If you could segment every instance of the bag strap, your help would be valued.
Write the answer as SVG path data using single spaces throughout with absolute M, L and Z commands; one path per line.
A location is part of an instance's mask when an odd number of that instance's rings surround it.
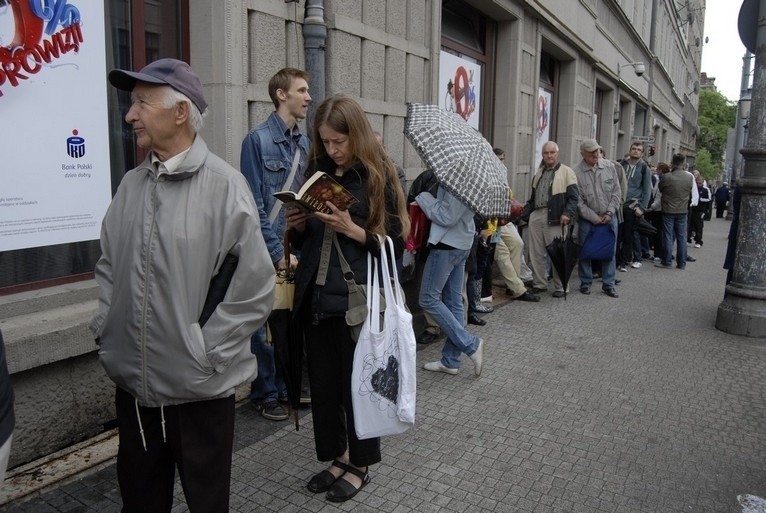
M 287 186 L 292 186 L 292 182 L 299 164 L 300 158 L 300 146 L 297 146 L 293 159 L 292 166 L 290 172 L 287 177 L 285 184 L 290 184 Z M 275 203 L 270 212 L 269 217 L 270 222 L 273 224 L 277 216 L 282 205 L 282 200 L 276 199 Z
M 381 263 L 383 286 L 387 305 L 394 303 L 400 307 L 405 307 L 405 301 L 395 265 L 395 252 L 392 239 L 386 235 L 385 240 L 381 241 Z
M 367 322 L 371 333 L 379 334 L 382 328 L 380 320 L 381 308 L 380 294 L 376 292 L 380 286 L 378 275 L 378 258 L 374 257 L 368 251 L 367 256 L 367 289 L 368 293 L 366 298 L 367 312 Z M 380 264 L 384 265 L 382 260 Z
M 334 246 L 338 255 L 344 280 L 347 286 L 349 295 L 349 305 L 361 305 L 367 302 L 363 289 L 356 282 L 354 278 L 355 276 L 341 249 L 337 235 L 335 231 L 325 226 L 318 273 L 315 284 L 321 286 L 325 286 L 329 263 L 330 255 L 332 246 Z M 368 252 L 368 265 L 370 256 Z

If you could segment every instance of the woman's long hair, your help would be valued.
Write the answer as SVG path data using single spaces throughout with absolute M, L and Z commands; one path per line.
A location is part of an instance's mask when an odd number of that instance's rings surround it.
M 308 158 L 314 161 L 327 156 L 326 151 L 319 135 L 319 126 L 325 125 L 334 130 L 349 137 L 349 148 L 354 158 L 365 166 L 369 173 L 368 188 L 369 216 L 365 228 L 374 234 L 385 235 L 390 213 L 386 211 L 386 187 L 394 194 L 396 215 L 401 223 L 401 233 L 396 235 L 406 238 L 410 224 L 404 197 L 394 164 L 382 145 L 375 137 L 370 123 L 360 105 L 350 97 L 343 95 L 335 95 L 323 101 L 315 111 L 312 142 Z

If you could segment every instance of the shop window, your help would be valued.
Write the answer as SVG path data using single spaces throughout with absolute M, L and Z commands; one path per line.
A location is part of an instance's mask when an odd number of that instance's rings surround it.
M 448 0 L 444 2 L 442 12 L 442 37 L 447 38 L 472 50 L 484 54 L 486 46 L 484 17 L 474 8 L 458 0 Z

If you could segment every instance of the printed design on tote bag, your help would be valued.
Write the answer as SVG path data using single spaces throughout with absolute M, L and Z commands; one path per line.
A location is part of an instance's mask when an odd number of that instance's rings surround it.
M 364 366 L 360 376 L 359 394 L 368 397 L 370 402 L 376 403 L 380 411 L 389 410 L 391 416 L 396 416 L 396 405 L 399 392 L 399 360 L 398 347 L 392 343 L 381 358 L 376 358 L 374 354 L 369 353 L 363 357 Z

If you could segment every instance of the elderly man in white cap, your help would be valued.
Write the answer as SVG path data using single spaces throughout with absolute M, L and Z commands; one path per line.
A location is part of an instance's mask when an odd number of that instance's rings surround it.
M 591 230 L 597 225 L 611 225 L 615 237 L 609 258 L 602 259 L 602 291 L 613 299 L 618 297 L 615 288 L 615 277 L 616 267 L 615 260 L 616 236 L 618 223 L 616 213 L 622 204 L 622 192 L 616 169 L 611 161 L 600 158 L 599 152 L 602 148 L 595 139 L 585 139 L 580 146 L 582 161 L 573 168 L 576 176 L 579 191 L 578 208 L 579 215 L 578 226 L 578 237 L 581 244 L 585 242 Z M 579 262 L 580 292 L 584 294 L 590 294 L 593 278 L 591 260 L 581 258 Z
M 112 86 L 131 92 L 131 106 L 124 119 L 132 126 L 139 146 L 148 151 L 145 161 L 124 176 L 102 223 L 101 256 L 94 271 L 99 287 L 99 313 L 90 325 L 99 346 L 100 362 L 117 386 L 115 403 L 119 434 L 117 472 L 124 512 L 171 512 L 176 466 L 190 512 L 228 512 L 233 439 L 235 387 L 253 377 L 257 366 L 249 344 L 251 334 L 265 322 L 273 304 L 274 271 L 261 233 L 256 205 L 243 175 L 209 151 L 199 133 L 206 106 L 201 81 L 188 64 L 174 59 L 160 59 L 135 72 L 114 69 L 108 76 Z

